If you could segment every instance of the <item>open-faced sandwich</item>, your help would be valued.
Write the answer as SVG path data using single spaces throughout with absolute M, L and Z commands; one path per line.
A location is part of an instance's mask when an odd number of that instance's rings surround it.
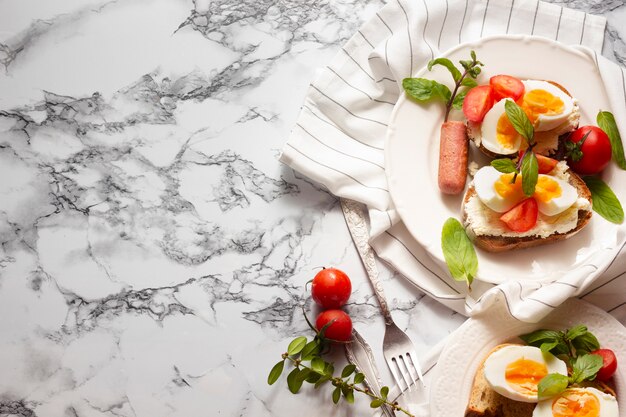
M 548 331 L 542 330 L 522 337 L 540 345 L 545 342 L 536 336 L 543 333 L 560 340 L 549 341 L 552 349 L 516 344 L 504 344 L 496 346 L 487 356 L 477 371 L 464 417 L 619 417 L 618 406 L 612 380 L 617 364 L 614 353 L 607 349 L 600 349 L 596 339 L 581 325 L 573 329 L 578 332 L 579 336 L 568 338 L 568 334 L 572 335 L 572 329 L 566 332 Z M 595 349 L 591 353 L 580 346 Z M 587 338 L 577 343 L 576 337 Z M 579 345 L 578 352 L 574 346 Z M 589 345 L 589 341 L 596 345 Z

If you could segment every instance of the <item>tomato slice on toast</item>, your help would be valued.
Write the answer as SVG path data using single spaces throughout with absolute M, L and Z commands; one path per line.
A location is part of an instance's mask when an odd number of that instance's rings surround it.
M 504 98 L 510 98 L 516 101 L 522 97 L 525 91 L 525 87 L 522 81 L 515 77 L 507 75 L 497 75 L 490 78 L 490 86 L 492 87 L 494 99 L 496 102 Z
M 491 86 L 487 85 L 482 85 L 473 88 L 468 92 L 463 102 L 463 113 L 468 120 L 474 122 L 482 122 L 485 115 L 494 104 L 493 92 Z
M 517 232 L 525 232 L 531 229 L 536 225 L 538 214 L 538 205 L 535 199 L 531 197 L 521 202 L 505 213 L 499 219 L 504 222 L 510 230 Z

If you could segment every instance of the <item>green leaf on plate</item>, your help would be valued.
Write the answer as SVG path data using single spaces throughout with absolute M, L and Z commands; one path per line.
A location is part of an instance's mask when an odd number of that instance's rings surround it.
M 599 178 L 594 176 L 587 176 L 583 178 L 592 195 L 592 208 L 601 216 L 612 223 L 621 224 L 624 219 L 624 212 L 621 204 L 617 197 L 608 185 Z
M 474 247 L 461 223 L 457 220 L 453 218 L 449 218 L 444 224 L 441 237 L 442 248 L 445 260 L 449 270 L 453 278 L 458 281 L 467 281 L 470 286 L 476 274 L 478 267 L 478 259 Z
M 449 101 L 452 93 L 448 87 L 435 81 L 422 78 L 405 78 L 402 84 L 405 91 L 408 96 L 418 101 L 423 102 L 433 99 L 437 99 L 445 102 Z
M 624 150 L 622 140 L 615 120 L 613 114 L 607 111 L 600 111 L 597 116 L 597 124 L 608 136 L 611 142 L 612 154 L 613 159 L 621 169 L 626 170 L 626 159 L 624 155 Z

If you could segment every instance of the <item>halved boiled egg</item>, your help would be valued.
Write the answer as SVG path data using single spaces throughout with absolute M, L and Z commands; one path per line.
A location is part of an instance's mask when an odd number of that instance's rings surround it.
M 617 400 L 611 395 L 602 392 L 591 387 L 585 388 L 569 388 L 558 396 L 538 403 L 533 412 L 533 417 L 618 417 L 619 415 Z
M 481 144 L 488 150 L 497 154 L 506 155 L 517 153 L 520 148 L 522 141 L 522 137 L 517 132 L 507 117 L 505 110 L 505 102 L 511 99 L 504 99 L 497 102 L 486 114 L 483 120 L 481 128 Z
M 538 132 L 551 130 L 566 122 L 574 110 L 575 106 L 575 101 L 568 94 L 558 87 L 546 81 L 534 80 L 523 81 L 525 88 L 525 93 L 520 104 Z
M 567 367 L 565 362 L 548 353 L 544 354 L 540 349 L 532 346 L 510 345 L 501 348 L 490 354 L 484 364 L 484 376 L 494 391 L 513 400 L 533 403 L 543 399 L 538 397 L 538 384 L 542 378 L 551 373 L 557 373 L 567 376 Z
M 485 166 L 477 171 L 474 177 L 474 187 L 478 196 L 482 203 L 495 212 L 504 213 L 526 198 L 522 188 L 522 175 L 503 174 L 491 166 Z M 560 213 L 572 206 L 578 198 L 578 191 L 566 181 L 551 175 L 539 174 L 535 192 L 532 197 L 537 201 L 539 211 L 549 217 Z

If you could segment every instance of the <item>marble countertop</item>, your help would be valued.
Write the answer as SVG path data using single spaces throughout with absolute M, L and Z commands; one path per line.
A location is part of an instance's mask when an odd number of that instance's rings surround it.
M 330 60 L 340 47 L 384 2 L 349 1 L 117 0 L 0 0 L 0 410 L 0 416 L 267 416 L 368 415 L 368 404 L 362 400 L 350 408 L 332 406 L 325 391 L 290 395 L 284 381 L 268 387 L 266 376 L 292 337 L 308 331 L 299 306 L 303 303 L 315 314 L 304 288 L 320 266 L 337 265 L 352 277 L 354 292 L 347 307 L 358 329 L 372 345 L 379 360 L 383 321 L 335 197 L 276 161 L 293 124 L 317 67 Z M 425 296 L 392 271 L 380 265 L 395 320 L 412 336 L 419 354 L 427 352 L 466 319 Z M 608 17 L 604 55 L 626 65 L 626 4 L 623 0 L 554 2 Z

